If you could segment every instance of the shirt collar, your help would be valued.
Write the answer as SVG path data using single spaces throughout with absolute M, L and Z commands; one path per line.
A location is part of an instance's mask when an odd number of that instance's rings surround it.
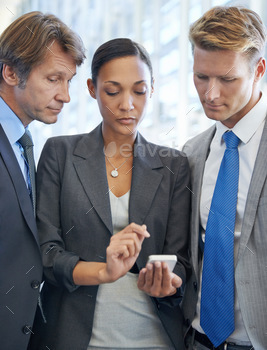
M 25 132 L 25 128 L 21 121 L 17 116 L 5 102 L 0 96 L 0 123 L 2 126 L 7 137 L 8 138 L 11 145 L 15 144 Z
M 267 97 L 262 91 L 261 97 L 257 104 L 231 129 L 242 142 L 246 144 L 252 137 L 263 122 L 265 120 L 267 112 Z M 216 138 L 222 142 L 222 136 L 226 131 L 231 130 L 228 128 L 219 121 L 216 121 Z

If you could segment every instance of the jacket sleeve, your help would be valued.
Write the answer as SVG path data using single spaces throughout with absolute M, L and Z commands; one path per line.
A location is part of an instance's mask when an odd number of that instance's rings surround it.
M 62 172 L 64 160 L 64 152 L 58 154 L 61 149 L 56 143 L 54 138 L 48 140 L 44 147 L 38 164 L 37 179 L 37 222 L 44 269 L 45 280 L 54 285 L 63 287 L 67 289 L 71 292 L 78 288 L 74 283 L 72 273 L 75 266 L 80 259 L 76 254 L 66 250 L 63 235 L 68 235 L 68 232 L 63 232 L 61 225 L 60 213 L 61 201 L 61 192 Z
M 180 163 L 176 173 L 176 178 L 171 198 L 170 198 L 168 222 L 163 254 L 172 254 L 175 250 L 177 257 L 177 263 L 173 272 L 181 278 L 183 282 L 182 286 L 178 289 L 176 294 L 170 297 L 161 298 L 157 298 L 157 302 L 166 304 L 172 307 L 180 303 L 183 296 L 186 281 L 191 273 L 191 266 L 189 262 L 188 249 L 190 216 L 191 204 L 190 179 L 190 171 L 188 161 L 184 154 L 179 154 L 181 155 L 175 160 Z

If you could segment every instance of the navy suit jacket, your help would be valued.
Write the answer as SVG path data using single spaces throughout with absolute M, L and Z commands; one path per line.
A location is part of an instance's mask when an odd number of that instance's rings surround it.
M 0 347 L 4 350 L 20 350 L 27 349 L 27 345 L 30 337 L 30 332 L 29 327 L 32 327 L 36 309 L 40 283 L 42 279 L 42 264 L 36 225 L 32 205 L 25 182 L 24 178 L 13 150 L 5 133 L 0 124 L 0 301 L 1 305 L 0 318 Z

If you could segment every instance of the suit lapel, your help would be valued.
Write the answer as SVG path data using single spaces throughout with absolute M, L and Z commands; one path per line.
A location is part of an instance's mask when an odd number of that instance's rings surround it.
M 33 209 L 30 197 L 20 168 L 16 157 L 3 129 L 0 124 L 0 153 L 5 164 L 15 189 L 19 204 L 22 212 L 26 221 L 34 236 L 36 240 L 39 246 L 39 240 L 38 240 L 36 224 L 33 212 Z
M 241 231 L 240 246 L 239 245 L 238 261 L 247 247 L 248 241 L 252 231 L 254 225 L 255 219 L 257 213 L 258 205 L 262 191 L 267 175 L 266 157 L 267 151 L 267 120 L 265 124 L 260 144 L 252 176 L 247 197 L 246 205 L 244 214 L 244 218 Z
M 106 173 L 104 151 L 103 153 L 104 146 L 101 128 L 101 124 L 89 134 L 84 136 L 80 141 L 74 151 L 74 166 L 84 189 L 92 204 L 92 208 L 88 208 L 88 211 L 94 209 L 100 217 L 112 235 L 113 231 L 109 197 L 109 191 Z
M 156 146 L 149 143 L 138 133 L 137 138 L 135 143 L 132 181 L 130 198 L 129 209 L 129 221 L 142 225 L 148 213 L 151 206 L 157 190 L 162 180 L 162 175 L 154 169 L 162 168 L 163 165 L 156 151 Z
M 184 150 L 188 157 L 190 164 L 191 175 L 192 189 L 192 212 L 194 216 L 192 219 L 191 250 L 192 248 L 192 260 L 193 266 L 196 272 L 198 271 L 199 249 L 199 243 L 200 221 L 200 197 L 206 160 L 208 156 L 211 141 L 213 139 L 216 128 L 214 126 L 209 129 L 198 139 L 193 146 L 189 140 L 189 144 L 185 146 Z
M 100 125 L 93 131 L 89 135 L 85 135 L 78 144 L 74 152 L 74 164 L 77 174 L 93 206 L 87 210 L 94 209 L 111 233 L 113 232 L 111 215 L 110 202 L 107 198 L 109 191 L 106 173 L 105 161 L 103 149 L 104 147 L 102 134 Z M 162 175 L 153 170 L 163 167 L 162 163 L 152 144 L 146 142 L 139 133 L 136 138 L 131 190 L 129 208 L 129 221 L 142 225 L 150 208 L 159 185 L 162 179 Z

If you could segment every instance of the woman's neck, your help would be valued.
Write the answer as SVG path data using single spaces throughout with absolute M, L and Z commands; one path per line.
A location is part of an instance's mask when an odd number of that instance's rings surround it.
M 136 137 L 136 133 L 131 135 L 116 135 L 116 137 L 112 135 L 108 135 L 104 133 L 103 134 L 103 135 L 105 155 L 110 158 L 117 159 L 124 158 L 128 158 L 132 156 L 133 152 L 135 139 Z

